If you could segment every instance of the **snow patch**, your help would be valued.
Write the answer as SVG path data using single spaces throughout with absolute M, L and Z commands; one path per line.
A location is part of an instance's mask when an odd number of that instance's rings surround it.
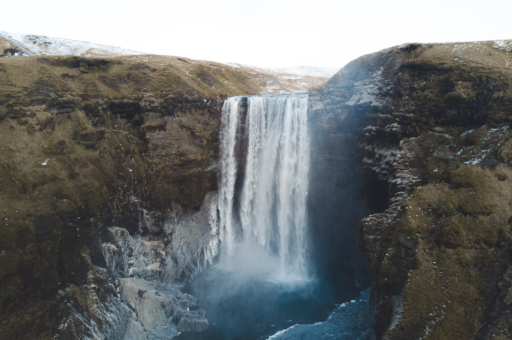
M 512 40 L 495 40 L 492 47 L 506 52 L 512 52 Z
M 306 66 L 296 66 L 298 67 L 276 68 L 270 67 L 265 69 L 273 72 L 280 73 L 284 73 L 305 76 L 307 75 L 310 76 L 328 78 L 332 77 L 335 74 L 341 69 L 339 68 L 328 68 L 324 67 Z
M 11 43 L 15 45 L 24 53 L 28 55 L 70 55 L 88 57 L 96 56 L 111 57 L 126 55 L 141 55 L 145 53 L 114 46 L 109 46 L 95 43 L 59 38 L 36 35 L 30 35 L 0 31 L 0 36 Z
M 382 79 L 381 77 L 382 67 L 380 71 L 375 72 L 372 76 L 360 81 L 353 83 L 353 96 L 346 103 L 346 105 L 368 104 L 377 106 L 381 104 L 378 99 L 379 87 L 379 83 Z

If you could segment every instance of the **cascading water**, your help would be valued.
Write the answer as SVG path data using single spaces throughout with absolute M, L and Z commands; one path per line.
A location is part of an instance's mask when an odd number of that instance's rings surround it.
M 340 236 L 346 222 L 354 229 L 360 218 L 356 203 L 345 202 L 354 198 L 353 192 L 345 189 L 363 182 L 358 172 L 342 173 L 320 162 L 310 167 L 310 149 L 318 147 L 321 136 L 314 135 L 315 121 L 308 121 L 308 96 L 303 94 L 234 97 L 227 99 L 223 108 L 221 142 L 220 180 L 217 204 L 219 219 L 214 212 L 212 219 L 219 231 L 220 241 L 219 260 L 198 275 L 187 289 L 196 297 L 211 324 L 205 333 L 179 335 L 179 340 L 220 340 L 265 339 L 276 332 L 297 324 L 315 323 L 316 333 L 320 332 L 317 322 L 325 320 L 326 313 L 331 313 L 335 303 L 352 300 L 359 292 L 354 285 L 352 276 L 343 274 L 343 269 L 327 260 L 326 253 L 338 256 L 339 245 L 346 241 Z M 331 271 L 342 272 L 340 276 L 332 275 L 324 269 L 328 264 Z M 319 240 L 327 252 L 319 251 Z M 312 334 L 311 338 L 323 338 Z
M 310 139 L 307 122 L 308 95 L 304 94 L 278 95 L 235 97 L 227 99 L 223 108 L 221 139 L 221 174 L 219 200 L 220 224 L 220 234 L 222 246 L 222 255 L 228 263 L 238 256 L 236 249 L 241 244 L 261 247 L 269 254 L 278 259 L 277 278 L 284 281 L 307 279 L 306 253 L 307 245 L 307 220 L 306 205 L 308 185 L 308 174 L 310 162 Z

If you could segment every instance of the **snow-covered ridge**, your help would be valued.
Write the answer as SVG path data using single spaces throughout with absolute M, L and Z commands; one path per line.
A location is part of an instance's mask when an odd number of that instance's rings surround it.
M 122 48 L 113 46 L 109 46 L 95 43 L 58 38 L 36 35 L 29 35 L 0 31 L 0 37 L 6 40 L 17 47 L 23 52 L 29 55 L 71 55 L 89 57 L 96 56 L 111 57 L 123 55 L 140 55 L 145 53 Z
M 112 57 L 124 55 L 141 55 L 146 53 L 113 46 L 109 46 L 96 43 L 44 36 L 40 35 L 24 34 L 0 31 L 0 37 L 17 46 L 19 50 L 29 55 L 70 55 L 88 57 L 100 56 L 107 57 Z M 247 67 L 281 75 L 282 74 L 328 78 L 332 77 L 339 69 L 335 68 L 328 68 L 309 66 L 303 66 L 284 68 L 261 68 L 235 63 L 223 63 L 236 68 Z
M 223 64 L 251 75 L 251 78 L 260 84 L 260 86 L 264 89 L 261 94 L 282 93 L 295 93 L 306 92 L 310 89 L 322 85 L 331 77 L 330 73 L 334 74 L 338 70 L 318 67 L 298 67 L 282 69 L 257 67 L 238 63 L 221 63 Z M 318 70 L 325 70 L 324 75 L 321 76 L 317 75 L 320 71 Z M 288 70 L 288 72 L 281 72 L 281 70 Z
M 236 68 L 250 68 L 258 71 L 264 73 L 268 73 L 281 76 L 287 75 L 288 76 L 292 75 L 299 76 L 308 76 L 322 78 L 330 78 L 340 70 L 340 68 L 314 67 L 316 66 L 302 66 L 282 68 L 268 67 L 257 67 L 249 65 L 239 64 L 241 63 L 224 62 L 223 64 Z
M 307 75 L 317 77 L 330 78 L 340 70 L 340 68 L 328 68 L 324 67 L 306 66 L 296 66 L 298 67 L 280 68 L 266 68 L 267 70 L 279 73 L 284 73 L 298 75 Z
M 18 57 L 28 55 L 69 56 L 111 58 L 113 57 L 146 58 L 150 57 L 148 53 L 112 46 L 103 45 L 95 43 L 36 35 L 29 35 L 0 31 L 0 57 Z M 304 66 L 288 68 L 264 68 L 234 63 L 219 63 L 240 72 L 251 79 L 259 88 L 259 94 L 306 92 L 310 89 L 321 85 L 337 71 L 337 69 Z M 186 65 L 195 64 L 201 65 L 206 64 L 210 65 L 212 61 L 202 60 L 194 60 L 186 58 Z M 175 66 L 190 75 L 187 68 L 178 62 Z M 168 56 L 160 56 L 172 60 L 177 57 Z

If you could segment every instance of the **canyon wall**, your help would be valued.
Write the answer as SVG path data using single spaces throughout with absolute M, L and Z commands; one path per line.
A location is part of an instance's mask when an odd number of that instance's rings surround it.
M 0 339 L 148 339 L 208 327 L 202 311 L 188 312 L 196 299 L 180 292 L 178 286 L 163 287 L 159 282 L 182 282 L 192 277 L 214 258 L 219 246 L 211 211 L 216 199 L 221 102 L 229 96 L 269 92 L 267 75 L 258 76 L 239 67 L 182 58 L 143 55 L 110 57 L 11 56 L 25 52 L 0 37 L 0 105 L 0 217 L 3 223 L 0 230 Z M 349 273 L 361 288 L 371 284 L 376 339 L 510 339 L 512 223 L 511 120 L 512 45 L 508 40 L 457 44 L 407 44 L 364 56 L 350 63 L 324 85 L 310 91 L 310 121 L 313 134 L 309 208 L 317 218 L 312 220 L 315 255 L 324 266 L 318 270 L 329 277 Z M 324 240 L 336 240 L 323 248 Z
M 510 284 L 512 277 L 511 257 L 512 175 L 510 165 L 512 94 L 510 87 L 512 80 L 512 44 L 509 40 L 454 44 L 406 44 L 361 57 L 350 63 L 324 85 L 310 92 L 312 122 L 328 137 L 326 143 L 331 149 L 329 156 L 339 158 L 339 168 L 343 163 L 363 173 L 369 207 L 378 212 L 361 219 L 358 232 L 359 245 L 369 264 L 372 283 L 372 301 L 375 313 L 374 329 L 377 339 L 506 339 L 512 336 L 509 326 L 512 321 Z M 350 155 L 340 158 L 338 150 L 343 147 L 352 150 Z

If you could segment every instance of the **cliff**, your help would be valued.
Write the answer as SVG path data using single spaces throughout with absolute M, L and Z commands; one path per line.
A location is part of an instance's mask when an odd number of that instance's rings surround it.
M 347 156 L 337 164 L 362 172 L 369 206 L 377 212 L 361 220 L 358 232 L 360 247 L 369 264 L 372 283 L 372 301 L 375 313 L 374 327 L 377 339 L 510 339 L 511 305 L 512 205 L 511 138 L 510 130 L 512 102 L 512 44 L 509 40 L 484 42 L 443 44 L 406 44 L 361 57 L 350 63 L 325 84 L 310 93 L 313 124 L 327 137 L 325 150 L 335 155 L 341 147 Z

